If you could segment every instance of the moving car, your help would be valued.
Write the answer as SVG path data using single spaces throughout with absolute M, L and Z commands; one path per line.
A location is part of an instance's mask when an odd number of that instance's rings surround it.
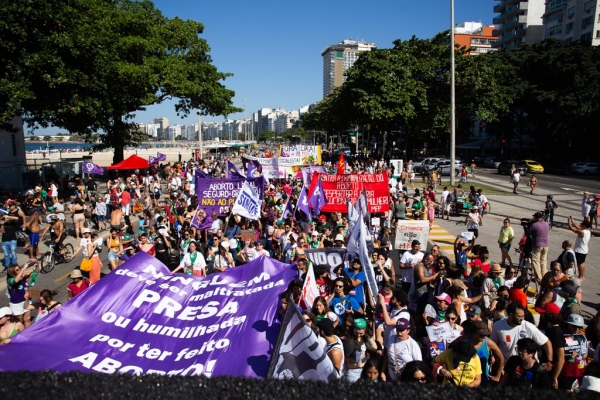
M 504 160 L 500 162 L 497 168 L 498 174 L 510 175 L 513 166 L 518 169 L 521 176 L 527 176 L 527 169 L 525 165 L 521 162 L 517 160 Z
M 497 169 L 500 163 L 501 162 L 497 160 L 492 157 L 487 157 L 484 161 L 484 167 L 487 168 L 495 168 Z
M 578 163 L 574 165 L 572 169 L 573 173 L 587 175 L 594 175 L 598 174 L 600 166 L 600 164 L 598 163 Z
M 435 166 L 441 176 L 449 176 L 451 170 L 450 166 L 451 164 L 451 160 L 447 159 L 449 160 L 443 160 L 438 162 Z M 459 160 L 455 160 L 455 167 L 454 165 L 455 176 L 459 176 L 461 171 L 461 161 Z
M 527 169 L 528 172 L 533 173 L 544 173 L 544 167 L 536 161 L 532 160 L 522 160 L 521 162 L 524 164 Z

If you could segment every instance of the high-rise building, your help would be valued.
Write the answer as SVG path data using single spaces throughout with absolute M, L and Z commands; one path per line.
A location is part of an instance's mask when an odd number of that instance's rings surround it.
M 376 43 L 369 43 L 361 41 L 349 40 L 344 40 L 341 43 L 329 46 L 323 50 L 322 54 L 323 60 L 323 95 L 324 97 L 331 92 L 334 87 L 342 85 L 345 80 L 344 72 L 352 66 L 358 58 L 360 52 L 368 51 L 376 47 Z
M 578 41 L 581 42 L 589 42 L 595 46 L 600 45 L 600 5 L 598 5 L 596 0 L 555 0 L 546 2 L 545 13 L 543 17 L 544 31 L 544 39 L 551 38 L 564 41 L 568 45 Z
M 542 16 L 544 15 L 546 6 L 545 4 L 547 0 L 496 0 L 497 4 L 494 6 L 493 11 L 499 14 L 493 19 L 493 23 L 499 27 L 493 31 L 492 35 L 498 37 L 493 47 L 500 49 L 513 49 L 524 43 L 532 45 L 543 40 L 543 25 Z M 549 3 L 564 1 L 566 3 L 567 0 L 548 0 Z
M 483 26 L 483 24 L 476 22 L 466 22 L 455 26 L 455 43 L 470 50 L 466 55 L 478 55 L 497 50 L 493 45 L 498 38 L 492 35 L 492 33 L 495 28 L 494 26 Z

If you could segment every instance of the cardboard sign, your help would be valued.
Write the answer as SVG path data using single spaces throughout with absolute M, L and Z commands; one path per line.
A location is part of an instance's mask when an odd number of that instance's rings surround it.
M 464 231 L 466 232 L 461 232 L 460 236 L 464 239 L 469 241 L 474 239 L 474 232 Z
M 249 240 L 252 241 L 256 240 L 256 233 L 252 230 L 242 230 L 241 234 L 241 238 L 242 242 L 245 242 Z
M 429 232 L 429 222 L 426 220 L 403 220 L 397 222 L 396 236 L 394 246 L 397 250 L 411 250 L 411 241 L 418 240 L 425 247 L 427 244 Z
M 37 302 L 39 299 L 41 291 L 41 289 L 32 287 L 31 287 L 27 289 L 28 296 L 29 295 L 32 302 Z
M 374 226 L 380 226 L 380 218 L 376 217 L 378 218 L 372 218 L 371 221 L 371 225 Z
M 457 338 L 457 333 L 451 329 L 449 322 L 445 322 L 437 325 L 438 326 L 431 325 L 426 327 L 427 333 L 429 338 L 431 342 L 439 341 L 444 339 L 451 342 Z

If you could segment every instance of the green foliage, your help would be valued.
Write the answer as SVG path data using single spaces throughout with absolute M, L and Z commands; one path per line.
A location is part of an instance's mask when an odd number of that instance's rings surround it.
M 263 131 L 257 136 L 257 140 L 260 141 L 266 141 L 271 140 L 275 137 L 276 133 L 273 131 Z
M 233 91 L 227 89 L 222 82 L 232 74 L 219 72 L 212 63 L 207 42 L 199 37 L 204 28 L 200 22 L 164 17 L 149 0 L 73 0 L 66 2 L 43 0 L 25 0 L 17 2 L 3 2 L 0 8 L 3 17 L 0 23 L 0 122 L 5 123 L 17 112 L 22 111 L 25 121 L 34 126 L 46 127 L 52 125 L 89 136 L 101 130 L 106 133 L 100 137 L 105 147 L 115 148 L 114 163 L 123 160 L 123 146 L 138 144 L 147 137 L 136 130 L 132 121 L 136 112 L 168 99 L 177 99 L 176 108 L 178 115 L 185 116 L 198 109 L 204 115 L 226 115 L 243 110 L 232 106 Z

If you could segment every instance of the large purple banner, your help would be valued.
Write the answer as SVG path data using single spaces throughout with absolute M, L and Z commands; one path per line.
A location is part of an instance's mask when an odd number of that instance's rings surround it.
M 219 216 L 227 216 L 230 212 L 245 181 L 248 181 L 254 190 L 258 192 L 261 201 L 264 197 L 264 177 L 260 177 L 247 179 L 210 179 L 202 178 L 197 171 L 195 178 L 195 189 L 198 196 L 198 206 L 206 211 L 206 215 L 211 215 L 214 210 Z
M 44 370 L 142 374 L 151 373 L 173 376 L 189 376 L 194 375 L 264 377 L 267 370 L 271 351 L 277 338 L 279 327 L 275 321 L 280 295 L 297 275 L 296 266 L 284 264 L 263 256 L 243 266 L 206 277 L 176 274 L 170 276 L 170 271 L 154 257 L 141 252 L 56 311 L 15 336 L 9 344 L 0 347 L 0 371 Z

